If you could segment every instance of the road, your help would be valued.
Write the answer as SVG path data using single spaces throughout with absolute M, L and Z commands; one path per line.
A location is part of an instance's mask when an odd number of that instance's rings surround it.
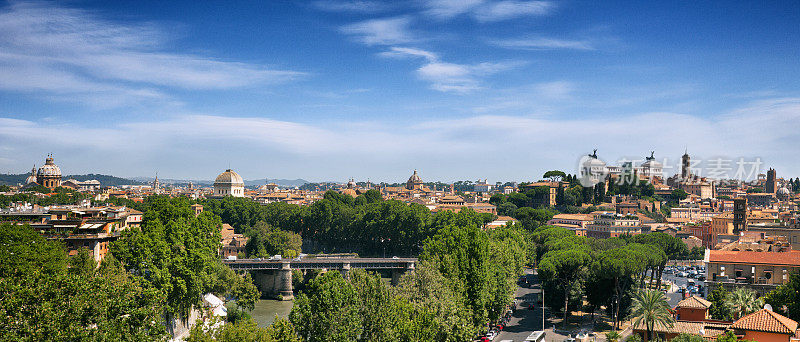
M 542 308 L 537 304 L 534 310 L 528 309 L 528 303 L 537 303 L 541 292 L 541 285 L 538 280 L 538 276 L 534 274 L 532 270 L 526 269 L 523 278 L 528 279 L 529 287 L 521 286 L 516 290 L 515 295 L 518 305 L 512 317 L 504 330 L 493 339 L 493 342 L 499 342 L 505 340 L 511 340 L 515 342 L 524 341 L 533 331 L 542 330 Z M 552 326 L 550 322 L 546 322 L 546 341 L 562 341 L 568 337 L 557 334 L 552 331 Z M 546 309 L 545 313 L 549 318 L 550 314 L 549 309 Z
M 510 340 L 516 342 L 522 341 L 534 331 L 542 330 L 542 308 L 537 304 L 534 310 L 528 309 L 529 303 L 536 303 L 539 299 L 541 291 L 541 285 L 538 280 L 538 276 L 530 269 L 526 269 L 522 279 L 527 279 L 530 285 L 526 286 L 520 286 L 515 293 L 515 297 L 518 304 L 512 317 L 505 328 L 498 336 L 493 339 L 493 342 L 498 342 L 506 340 Z M 553 332 L 552 324 L 549 319 L 545 322 L 546 340 L 556 342 L 564 341 L 567 336 Z M 664 274 L 662 279 L 676 284 L 678 288 L 687 284 L 689 278 L 682 277 L 678 277 L 674 275 Z M 673 307 L 682 299 L 680 291 L 671 292 L 667 293 L 669 305 Z M 546 309 L 545 314 L 550 318 L 550 310 Z M 705 286 L 704 282 L 695 280 L 696 283 Z M 597 336 L 598 342 L 605 339 L 601 336 Z

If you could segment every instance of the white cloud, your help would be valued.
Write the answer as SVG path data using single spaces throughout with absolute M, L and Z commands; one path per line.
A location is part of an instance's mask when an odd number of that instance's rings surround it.
M 101 129 L 81 125 L 0 118 L 0 140 L 8 149 L 0 149 L 0 158 L 11 160 L 16 164 L 3 166 L 25 172 L 35 160 L 21 157 L 53 152 L 61 159 L 63 169 L 114 167 L 110 172 L 131 176 L 147 174 L 154 168 L 170 169 L 173 174 L 187 176 L 203 176 L 194 170 L 209 170 L 205 178 L 211 178 L 230 162 L 247 170 L 248 179 L 276 175 L 314 177 L 318 179 L 355 176 L 373 178 L 401 173 L 418 166 L 433 179 L 466 179 L 489 176 L 510 180 L 534 180 L 546 169 L 558 168 L 570 171 L 581 154 L 598 147 L 601 156 L 612 162 L 621 156 L 644 155 L 653 148 L 660 157 L 678 158 L 686 146 L 695 160 L 715 156 L 760 157 L 766 162 L 765 167 L 776 167 L 782 175 L 800 174 L 800 166 L 796 162 L 796 144 L 800 139 L 800 98 L 782 98 L 755 102 L 726 113 L 705 117 L 676 113 L 658 112 L 595 118 L 569 118 L 561 116 L 524 116 L 482 115 L 469 117 L 423 120 L 410 124 L 397 121 L 365 123 L 361 122 L 323 122 L 311 124 L 263 118 L 204 115 L 182 115 L 157 121 L 120 123 Z M 460 68 L 441 68 L 441 72 L 450 76 L 463 75 Z
M 474 19 L 480 22 L 490 22 L 507 20 L 527 16 L 541 16 L 550 14 L 555 7 L 554 4 L 548 1 L 531 1 L 509 0 L 494 1 L 482 0 L 430 0 L 425 3 L 426 10 L 423 13 L 438 19 L 448 19 L 467 14 L 471 15 Z
M 149 174 L 153 168 L 169 169 L 177 176 L 203 177 L 195 170 L 207 170 L 206 178 L 212 178 L 230 162 L 246 170 L 247 179 L 276 175 L 320 179 L 355 176 L 377 180 L 388 175 L 406 176 L 407 171 L 417 166 L 432 179 L 470 179 L 489 176 L 509 180 L 535 180 L 546 169 L 559 168 L 570 172 L 581 154 L 598 147 L 601 156 L 612 162 L 621 156 L 644 155 L 653 148 L 660 157 L 678 158 L 686 146 L 695 160 L 715 156 L 744 157 L 761 157 L 768 167 L 778 168 L 781 175 L 797 175 L 800 171 L 795 156 L 800 135 L 800 98 L 783 98 L 754 102 L 730 112 L 704 117 L 677 113 L 659 112 L 592 118 L 570 118 L 562 116 L 517 116 L 493 115 L 423 120 L 408 124 L 398 119 L 386 122 L 321 122 L 313 124 L 254 117 L 230 117 L 190 114 L 155 121 L 119 123 L 100 129 L 80 125 L 0 118 L 0 141 L 9 149 L 0 149 L 0 158 L 12 159 L 15 164 L 3 166 L 25 172 L 36 159 L 20 157 L 55 152 L 66 172 L 83 167 L 86 172 L 113 165 L 109 172 L 130 176 Z M 463 75 L 460 68 L 440 68 L 441 72 L 452 77 Z
M 555 99 L 567 99 L 574 90 L 574 84 L 570 82 L 564 81 L 555 81 L 551 82 L 542 83 L 535 85 L 536 93 L 546 98 Z
M 316 1 L 312 4 L 317 9 L 330 12 L 343 12 L 366 13 L 374 13 L 383 12 L 391 9 L 393 7 L 386 3 L 377 1 L 358 0 L 346 1 L 336 1 L 327 0 L 323 1 Z
M 346 34 L 351 35 L 361 42 L 368 45 L 387 45 L 402 44 L 412 42 L 416 40 L 409 30 L 408 26 L 412 20 L 408 17 L 391 17 L 393 18 L 372 19 L 344 26 L 340 30 Z
M 161 87 L 171 87 L 189 89 L 227 89 L 280 82 L 300 77 L 302 73 L 292 71 L 271 69 L 257 64 L 223 61 L 206 56 L 176 53 L 163 51 L 166 42 L 172 38 L 158 26 L 151 24 L 125 24 L 108 21 L 95 12 L 61 7 L 43 3 L 15 2 L 0 10 L 0 88 L 11 91 L 35 92 L 39 95 L 70 100 L 104 103 L 108 105 L 134 103 L 144 100 L 163 100 L 168 97 Z M 108 101 L 102 97 L 116 96 L 116 101 Z
M 577 50 L 594 50 L 595 48 L 591 42 L 583 40 L 569 40 L 541 37 L 536 38 L 522 39 L 512 39 L 496 40 L 489 42 L 497 46 L 511 49 L 534 50 L 572 49 Z
M 427 9 L 425 13 L 432 16 L 444 19 L 451 18 L 458 15 L 466 13 L 472 10 L 486 1 L 484 0 L 430 0 L 426 2 Z
M 427 62 L 420 67 L 416 71 L 417 76 L 421 79 L 431 82 L 431 89 L 444 92 L 465 93 L 471 92 L 483 88 L 480 84 L 480 78 L 509 70 L 525 63 L 515 61 L 497 62 L 486 62 L 475 64 L 459 64 L 442 61 L 436 53 L 416 48 L 398 47 L 391 47 L 389 51 L 382 52 L 378 55 L 385 57 L 398 58 L 423 58 Z
M 471 65 L 433 61 L 424 65 L 417 70 L 417 73 L 420 78 L 431 82 L 431 88 L 435 90 L 446 92 L 465 93 L 471 92 L 482 88 L 479 81 L 480 78 L 504 71 L 509 70 L 522 64 L 518 62 L 505 62 L 491 63 L 487 62 Z
M 473 15 L 479 22 L 489 22 L 506 20 L 526 16 L 542 16 L 550 13 L 555 7 L 551 2 L 545 1 L 526 1 L 506 0 L 488 4 L 476 8 Z
M 391 47 L 389 51 L 382 52 L 378 55 L 385 57 L 399 58 L 418 57 L 422 57 L 430 61 L 434 61 L 438 60 L 438 56 L 435 53 L 424 50 L 414 48 L 400 47 Z

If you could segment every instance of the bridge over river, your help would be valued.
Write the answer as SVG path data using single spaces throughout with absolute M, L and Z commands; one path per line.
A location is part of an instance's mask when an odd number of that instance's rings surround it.
M 402 274 L 409 271 L 413 271 L 417 262 L 417 258 L 309 258 L 305 259 L 287 259 L 275 260 L 253 259 L 223 260 L 224 264 L 228 265 L 231 269 L 239 271 L 250 271 L 253 276 L 254 282 L 261 292 L 269 296 L 277 297 L 283 300 L 293 300 L 292 269 L 304 270 L 322 270 L 326 271 L 337 270 L 341 272 L 343 276 L 347 276 L 347 272 L 351 269 L 363 269 L 371 271 L 390 271 L 392 276 L 392 283 L 396 284 Z

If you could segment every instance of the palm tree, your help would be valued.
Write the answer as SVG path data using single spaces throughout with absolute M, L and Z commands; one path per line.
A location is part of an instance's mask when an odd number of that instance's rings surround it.
M 633 300 L 631 314 L 633 318 L 633 327 L 640 326 L 643 322 L 646 327 L 647 333 L 647 341 L 652 341 L 652 333 L 656 325 L 672 327 L 674 322 L 665 294 L 660 291 L 643 289 L 637 292 Z
M 750 289 L 740 287 L 731 292 L 726 299 L 726 304 L 734 315 L 736 319 L 740 318 L 750 313 L 756 312 L 763 307 L 764 302 L 763 298 L 756 298 L 756 292 Z
M 615 331 L 611 331 L 605 334 L 606 336 L 607 341 L 612 342 L 616 342 L 620 339 L 621 335 L 617 332 Z

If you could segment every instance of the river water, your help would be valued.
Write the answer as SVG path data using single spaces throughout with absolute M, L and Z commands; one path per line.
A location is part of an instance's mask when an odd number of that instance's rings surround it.
M 284 318 L 288 317 L 293 305 L 293 301 L 263 300 L 259 300 L 255 305 L 255 309 L 249 312 L 249 313 L 253 319 L 260 327 L 264 328 L 272 324 L 276 316 Z

